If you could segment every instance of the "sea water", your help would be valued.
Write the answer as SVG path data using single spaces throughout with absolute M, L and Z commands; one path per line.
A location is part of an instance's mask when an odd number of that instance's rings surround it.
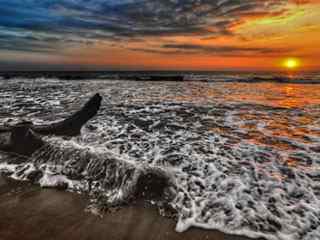
M 71 146 L 77 151 L 89 151 L 93 153 L 113 155 L 134 165 L 160 168 L 173 176 L 176 187 L 176 196 L 169 202 L 178 214 L 176 230 L 182 232 L 193 226 L 208 229 L 216 229 L 229 233 L 277 240 L 320 239 L 320 85 L 314 75 L 304 79 L 300 76 L 290 81 L 273 81 L 271 76 L 264 76 L 264 81 L 248 81 L 249 75 L 194 75 L 189 75 L 190 81 L 178 82 L 150 82 L 109 79 L 68 81 L 53 79 L 28 79 L 20 78 L 0 81 L 0 124 L 11 125 L 23 119 L 32 121 L 36 124 L 49 123 L 63 119 L 81 107 L 94 93 L 99 92 L 103 98 L 102 106 L 97 116 L 83 128 L 81 136 L 70 139 L 46 138 L 47 141 L 58 147 Z M 69 180 L 64 174 L 62 162 L 49 159 L 42 159 L 42 164 L 47 164 L 44 175 L 38 182 L 44 186 L 67 182 L 69 187 L 80 188 L 86 185 L 86 176 L 78 181 Z M 36 160 L 31 158 L 22 165 L 7 164 L 8 157 L 0 153 L 0 169 L 9 173 L 13 177 L 23 179 L 23 174 L 17 175 L 23 168 L 25 174 L 34 169 Z M 105 197 L 112 198 L 108 192 Z M 102 192 L 109 189 L 100 188 Z M 112 194 L 120 194 L 116 190 Z

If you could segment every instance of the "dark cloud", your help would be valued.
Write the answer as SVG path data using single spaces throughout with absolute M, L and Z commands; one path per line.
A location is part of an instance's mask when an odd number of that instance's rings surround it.
M 137 51 L 141 51 L 149 53 L 166 54 L 195 54 L 221 56 L 228 56 L 232 57 L 247 56 L 261 55 L 262 54 L 265 56 L 272 56 L 282 54 L 287 54 L 293 51 L 290 49 L 261 48 L 251 47 L 227 46 L 209 46 L 193 44 L 166 44 L 158 48 L 148 49 L 150 48 L 135 48 L 130 50 Z
M 45 51 L 59 48 L 63 42 L 78 44 L 90 44 L 96 41 L 125 39 L 127 42 L 131 39 L 142 39 L 148 36 L 163 36 L 190 35 L 202 37 L 214 37 L 224 35 L 232 35 L 231 26 L 242 21 L 242 17 L 250 15 L 280 14 L 288 0 L 168 0 L 40 0 L 9 0 L 0 0 L 0 48 L 20 51 L 24 50 Z M 221 52 L 231 49 L 225 49 Z

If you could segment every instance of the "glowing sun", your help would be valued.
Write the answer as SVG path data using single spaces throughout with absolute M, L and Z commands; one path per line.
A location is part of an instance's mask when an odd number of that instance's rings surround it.
M 284 60 L 283 63 L 283 67 L 284 67 L 291 70 L 297 69 L 301 64 L 300 60 L 295 58 L 288 58 Z

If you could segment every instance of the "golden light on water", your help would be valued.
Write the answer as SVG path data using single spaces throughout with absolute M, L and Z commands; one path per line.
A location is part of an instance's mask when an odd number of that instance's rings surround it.
M 299 68 L 301 64 L 301 61 L 299 59 L 295 58 L 288 58 L 284 60 L 283 63 L 283 67 L 285 67 L 287 69 L 294 70 Z

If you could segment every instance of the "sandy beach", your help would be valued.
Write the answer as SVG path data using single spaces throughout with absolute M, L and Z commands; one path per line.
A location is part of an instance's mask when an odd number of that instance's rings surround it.
M 158 213 L 156 209 L 147 206 L 143 203 L 137 203 L 132 206 L 125 207 L 114 213 L 110 213 L 101 218 L 84 211 L 87 203 L 85 197 L 78 194 L 51 189 L 44 189 L 26 182 L 17 182 L 0 176 L 0 240 L 11 240 L 22 239 L 26 240 L 59 239 L 69 239 L 86 240 L 93 239 L 97 240 L 104 239 L 124 240 L 147 239 L 158 240 L 162 239 L 187 240 L 209 239 L 216 240 L 248 240 L 248 238 L 236 236 L 229 236 L 217 231 L 207 231 L 200 229 L 192 229 L 182 234 L 174 231 L 175 225 L 174 220 L 162 217 Z

